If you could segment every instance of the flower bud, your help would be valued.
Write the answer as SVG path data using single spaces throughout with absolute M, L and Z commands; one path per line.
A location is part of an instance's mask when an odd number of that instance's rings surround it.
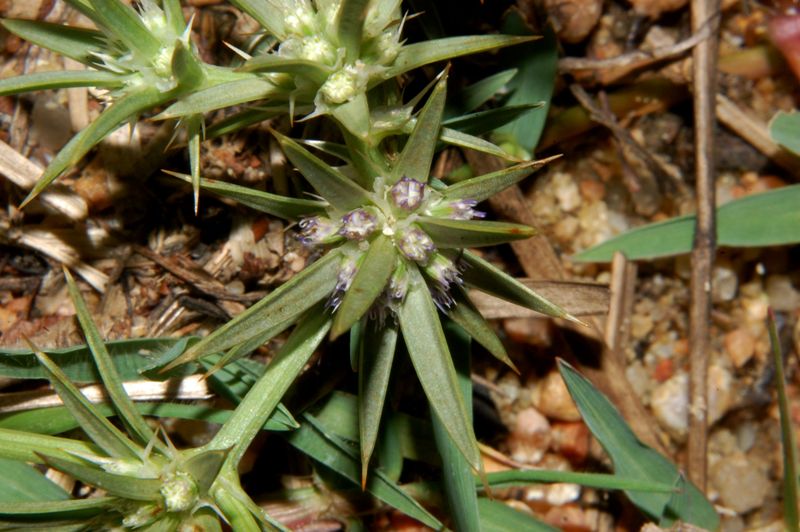
M 317 216 L 302 219 L 299 223 L 301 230 L 299 240 L 306 245 L 318 245 L 328 243 L 334 241 L 341 226 L 326 218 Z
M 416 262 L 424 264 L 435 250 L 435 246 L 431 238 L 423 231 L 415 227 L 411 227 L 403 232 L 396 241 L 396 245 L 407 258 Z
M 449 289 L 451 284 L 456 284 L 460 285 L 462 281 L 460 273 L 454 262 L 448 258 L 439 253 L 435 253 L 424 269 L 425 273 L 433 280 L 437 283 L 440 288 L 445 291 Z
M 320 89 L 321 95 L 329 102 L 335 104 L 341 104 L 348 101 L 357 95 L 366 91 L 368 79 L 368 75 L 364 62 L 358 61 L 354 64 L 346 65 L 341 69 L 333 73 L 325 82 Z
M 356 209 L 343 216 L 341 220 L 342 225 L 338 233 L 350 240 L 362 241 L 371 235 L 377 229 L 378 225 L 377 216 L 366 209 Z
M 177 473 L 168 477 L 161 486 L 160 492 L 164 499 L 166 510 L 170 512 L 181 512 L 193 508 L 197 501 L 197 487 L 195 482 L 188 474 L 182 473 Z
M 392 199 L 393 204 L 397 207 L 409 211 L 414 211 L 420 206 L 424 199 L 426 185 L 422 182 L 404 176 L 390 188 L 389 193 Z

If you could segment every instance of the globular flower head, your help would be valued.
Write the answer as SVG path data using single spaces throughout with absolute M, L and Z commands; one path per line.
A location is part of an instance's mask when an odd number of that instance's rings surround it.
M 394 205 L 399 208 L 408 211 L 414 211 L 421 205 L 424 199 L 426 186 L 421 182 L 404 176 L 388 190 Z
M 429 235 L 420 229 L 412 226 L 399 234 L 396 240 L 396 245 L 403 255 L 408 259 L 421 264 L 426 264 L 431 254 L 437 249 Z
M 315 216 L 302 219 L 299 223 L 301 230 L 299 239 L 303 244 L 310 245 L 319 245 L 329 243 L 337 240 L 338 233 L 341 227 L 341 223 L 336 223 L 328 218 L 320 216 Z
M 338 233 L 350 240 L 360 241 L 364 240 L 376 231 L 378 224 L 377 216 L 367 209 L 356 209 L 344 215 L 341 220 L 342 223 Z

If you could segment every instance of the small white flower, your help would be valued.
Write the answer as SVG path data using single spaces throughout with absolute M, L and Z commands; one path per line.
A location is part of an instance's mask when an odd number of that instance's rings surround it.
M 366 67 L 363 62 L 358 61 L 354 64 L 349 64 L 332 74 L 320 88 L 320 93 L 329 103 L 340 104 L 347 102 L 355 96 L 366 91 L 368 80 L 368 75 Z
M 197 486 L 193 479 L 187 474 L 179 472 L 166 478 L 160 489 L 160 492 L 164 499 L 164 503 L 167 511 L 172 512 L 181 512 L 193 508 L 197 501 L 197 497 L 198 493 Z

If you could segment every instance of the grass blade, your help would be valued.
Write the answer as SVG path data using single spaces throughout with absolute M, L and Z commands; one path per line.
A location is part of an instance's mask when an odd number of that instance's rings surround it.
M 429 401 L 450 436 L 471 467 L 477 471 L 481 466 L 479 452 L 467 409 L 462 399 L 457 377 L 437 311 L 427 287 L 417 268 L 410 268 L 410 287 L 399 313 L 399 320 L 404 340 L 417 375 Z
M 258 335 L 263 331 L 272 327 L 292 321 L 331 293 L 337 281 L 336 276 L 340 259 L 339 253 L 334 250 L 301 272 L 244 312 L 215 331 L 190 348 L 165 367 L 164 371 L 176 366 L 213 353 L 219 353 L 246 341 Z
M 94 59 L 94 53 L 103 49 L 103 35 L 98 31 L 39 21 L 19 19 L 5 19 L 0 22 L 8 31 L 25 40 L 85 64 L 91 64 Z
M 790 113 L 780 111 L 774 116 L 769 125 L 771 137 L 778 143 L 795 154 L 800 156 L 800 114 L 796 110 Z
M 75 87 L 86 87 L 113 88 L 121 86 L 124 81 L 124 77 L 114 73 L 90 70 L 68 70 L 66 71 L 53 71 L 32 73 L 0 80 L 0 95 L 11 95 L 24 92 Z
M 116 506 L 119 500 L 113 497 L 94 497 L 86 499 L 49 500 L 45 502 L 23 501 L 12 502 L 5 499 L 0 504 L 0 516 L 20 518 L 27 516 L 36 520 L 75 519 L 85 519 Z
M 76 312 L 82 330 L 93 356 L 105 389 L 115 409 L 130 433 L 138 439 L 140 443 L 145 445 L 151 441 L 155 441 L 153 432 L 136 409 L 133 402 L 124 390 L 121 379 L 100 335 L 77 285 L 68 270 L 64 268 L 64 273 L 67 283 L 69 294 Z
M 673 485 L 645 479 L 627 478 L 616 475 L 597 473 L 580 473 L 564 471 L 532 470 L 516 470 L 491 473 L 487 475 L 488 484 L 492 487 L 502 488 L 527 485 L 538 483 L 570 483 L 598 489 L 636 491 L 671 494 L 676 490 Z
M 275 86 L 268 81 L 251 75 L 240 74 L 245 78 L 220 82 L 209 87 L 189 94 L 170 106 L 154 118 L 158 120 L 177 118 L 206 113 L 218 109 L 242 104 L 258 100 L 267 99 L 275 93 Z
M 525 104 L 510 106 L 505 106 L 486 110 L 451 118 L 443 122 L 443 125 L 449 128 L 473 135 L 480 135 L 489 133 L 511 122 L 527 116 L 530 112 L 536 109 L 540 109 L 543 105 L 540 103 L 536 104 Z
M 331 206 L 345 211 L 357 208 L 370 202 L 367 192 L 355 183 L 317 157 L 293 140 L 279 133 L 273 132 L 290 161 L 295 165 L 303 176 L 314 188 Z
M 88 442 L 59 437 L 35 434 L 28 432 L 5 429 L 0 428 L 0 457 L 15 460 L 43 464 L 41 454 L 46 454 L 50 456 L 56 456 L 65 460 L 82 461 L 74 455 L 89 456 L 94 455 L 103 456 L 103 451 L 92 443 Z
M 770 309 L 768 325 L 773 357 L 775 365 L 775 376 L 777 383 L 777 390 L 781 429 L 783 460 L 783 493 L 784 521 L 787 531 L 796 532 L 800 529 L 797 504 L 798 504 L 797 448 L 794 429 L 792 425 L 789 399 L 787 395 L 783 356 L 774 315 Z
M 398 326 L 394 323 L 388 323 L 383 327 L 378 328 L 376 324 L 366 323 L 364 327 L 359 356 L 358 381 L 359 388 L 358 392 L 359 436 L 361 455 L 361 482 L 362 488 L 366 486 L 370 460 L 377 440 L 398 338 Z
M 511 186 L 518 183 L 549 162 L 561 156 L 556 156 L 540 160 L 527 162 L 484 175 L 462 181 L 445 189 L 442 194 L 446 200 L 472 199 L 479 202 L 489 198 Z
M 526 514 L 516 510 L 501 502 L 484 498 L 477 499 L 480 513 L 480 522 L 481 530 L 485 532 L 511 532 L 516 531 L 539 532 L 558 532 L 559 529 L 550 526 Z
M 105 490 L 110 494 L 128 499 L 140 501 L 157 501 L 161 499 L 160 489 L 162 483 L 161 479 L 144 479 L 105 472 L 93 466 L 84 465 L 52 456 L 43 455 L 43 459 L 47 465 L 72 476 L 95 487 Z
M 339 44 L 345 48 L 346 51 L 345 62 L 353 62 L 359 58 L 359 54 L 367 8 L 371 0 L 342 0 L 339 5 L 338 11 L 336 15 L 336 28 Z
M 518 158 L 492 143 L 479 137 L 458 131 L 452 128 L 442 127 L 440 135 L 440 140 L 444 143 L 462 148 L 469 149 L 496 156 L 509 161 L 519 162 Z
M 46 507 L 56 501 L 68 500 L 69 496 L 61 487 L 51 481 L 36 469 L 23 462 L 0 458 L 0 468 L 2 468 L 4 481 L 0 484 L 0 514 L 4 513 L 1 508 L 5 506 L 12 511 L 22 503 L 27 502 Z M 44 505 L 40 503 L 47 501 Z
M 94 8 L 90 18 L 124 44 L 129 50 L 137 52 L 143 58 L 153 58 L 157 56 L 161 47 L 160 43 L 145 25 L 143 21 L 134 9 L 118 0 L 89 0 L 89 4 Z
M 446 96 L 447 78 L 445 73 L 438 82 L 418 116 L 414 127 L 403 149 L 394 165 L 388 184 L 393 184 L 404 176 L 427 183 L 432 160 L 439 134 Z
M 507 84 L 512 79 L 517 75 L 518 70 L 512 68 L 489 76 L 474 83 L 462 89 L 450 97 L 454 102 L 448 105 L 445 111 L 445 118 L 451 118 L 474 111 L 489 100 Z
M 660 526 L 669 526 L 677 520 L 715 531 L 719 525 L 719 517 L 714 508 L 699 490 L 684 477 L 671 462 L 651 448 L 643 444 L 634 434 L 614 406 L 571 366 L 563 361 L 559 361 L 560 372 L 586 424 L 610 456 L 614 464 L 615 473 L 624 478 L 656 482 L 671 482 L 678 487 L 678 493 L 658 493 L 627 490 L 626 494 L 630 500 L 650 517 L 659 520 Z
M 492 328 L 474 305 L 464 290 L 460 287 L 455 287 L 450 293 L 456 303 L 447 313 L 448 317 L 467 332 L 467 334 L 490 352 L 496 358 L 518 373 L 520 373 L 509 357 L 501 341 L 497 336 Z
M 448 219 L 436 217 L 420 217 L 417 223 L 431 238 L 438 248 L 460 248 L 490 246 L 531 237 L 536 234 L 536 230 L 528 226 L 513 223 L 478 220 L 466 220 Z
M 397 264 L 397 253 L 391 237 L 381 234 L 372 241 L 357 272 L 352 281 L 350 288 L 346 291 L 340 306 L 336 311 L 331 332 L 331 339 L 335 339 L 348 330 L 369 311 L 375 301 L 382 293 Z

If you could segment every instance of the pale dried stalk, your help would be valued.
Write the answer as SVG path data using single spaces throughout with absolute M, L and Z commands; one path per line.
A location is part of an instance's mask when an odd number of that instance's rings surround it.
M 213 396 L 203 375 L 193 375 L 180 379 L 169 379 L 165 381 L 134 381 L 122 383 L 126 392 L 134 401 L 205 400 Z M 19 392 L 0 394 L 0 414 L 58 406 L 64 405 L 61 399 L 54 391 L 36 391 L 34 392 Z M 104 403 L 109 401 L 102 384 L 94 384 L 79 388 L 82 394 L 92 403 Z
M 574 316 L 582 316 L 605 313 L 608 307 L 609 299 L 608 286 L 600 284 L 564 281 L 536 281 L 529 279 L 523 278 L 518 280 L 541 296 L 558 305 Z M 541 318 L 545 315 L 476 290 L 471 290 L 469 296 L 483 316 L 488 319 L 529 318 Z

